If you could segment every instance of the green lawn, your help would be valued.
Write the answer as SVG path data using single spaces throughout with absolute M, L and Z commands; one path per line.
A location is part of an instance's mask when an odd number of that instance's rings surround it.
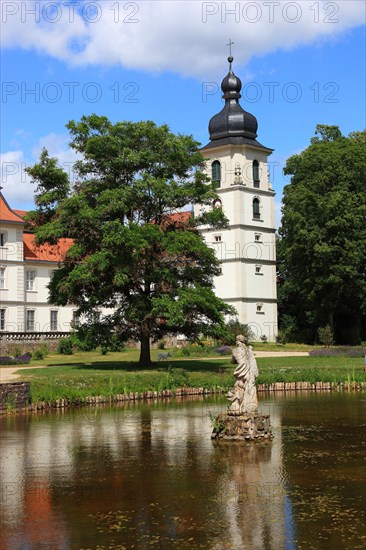
M 101 395 L 106 396 L 132 392 L 157 391 L 185 386 L 214 389 L 220 387 L 226 390 L 233 385 L 233 367 L 228 356 L 220 358 L 171 358 L 166 362 L 155 363 L 152 368 L 143 370 L 137 368 L 138 350 L 127 350 L 120 353 L 110 353 L 106 355 L 99 355 L 95 352 L 76 353 L 70 356 L 51 355 L 41 361 L 34 361 L 33 364 L 49 366 L 44 369 L 32 369 L 22 372 L 22 380 L 31 380 L 32 401 L 62 399 L 84 399 L 89 396 Z M 260 373 L 258 383 L 305 381 L 343 382 L 352 381 L 359 382 L 366 381 L 366 376 L 363 372 L 363 359 L 344 357 L 278 357 L 274 358 L 257 358 Z M 153 360 L 160 352 L 153 350 Z

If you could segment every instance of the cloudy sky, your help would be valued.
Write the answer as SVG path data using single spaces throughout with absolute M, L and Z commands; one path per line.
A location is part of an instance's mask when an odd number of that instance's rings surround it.
M 228 40 L 233 40 L 234 70 L 243 81 L 242 106 L 258 118 L 258 141 L 276 150 L 270 158 L 270 173 L 277 196 L 277 207 L 279 212 L 282 189 L 287 182 L 281 172 L 287 157 L 306 148 L 317 123 L 339 125 L 344 134 L 365 128 L 365 3 L 361 0 L 328 0 L 212 2 L 168 0 L 164 1 L 94 1 L 84 0 L 52 1 L 1 0 L 2 73 L 1 172 L 3 192 L 13 208 L 31 208 L 34 189 L 24 174 L 24 167 L 35 163 L 43 145 L 69 170 L 73 161 L 65 125 L 69 121 L 94 112 L 108 116 L 112 120 L 153 120 L 158 124 L 167 123 L 173 131 L 191 134 L 204 145 L 208 140 L 208 120 L 223 107 L 219 85 L 227 72 Z

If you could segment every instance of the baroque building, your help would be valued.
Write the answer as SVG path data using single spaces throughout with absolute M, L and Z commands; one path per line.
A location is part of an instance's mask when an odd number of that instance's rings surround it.
M 61 239 L 56 247 L 47 245 L 36 247 L 32 233 L 24 231 L 25 223 L 23 217 L 27 212 L 18 210 L 12 210 L 2 194 L 0 194 L 0 331 L 13 332 L 43 333 L 56 332 L 69 332 L 74 313 L 77 308 L 71 306 L 61 307 L 53 306 L 48 303 L 48 285 L 53 270 L 57 269 L 72 241 L 68 239 Z
M 229 71 L 222 82 L 221 87 L 225 104 L 222 110 L 211 118 L 209 125 L 210 142 L 200 150 L 206 159 L 206 172 L 214 184 L 218 197 L 213 206 L 215 208 L 222 208 L 229 221 L 228 227 L 219 231 L 203 227 L 202 232 L 207 244 L 213 247 L 222 263 L 222 274 L 215 279 L 215 289 L 218 296 L 237 309 L 240 322 L 250 325 L 256 339 L 263 337 L 270 341 L 274 341 L 277 333 L 276 264 L 275 239 L 275 220 L 274 193 L 269 178 L 267 159 L 273 150 L 256 141 L 258 125 L 256 118 L 241 107 L 240 103 L 242 83 L 234 73 L 232 67 L 233 58 L 229 56 Z M 197 215 L 200 207 L 196 206 L 194 210 Z
M 202 227 L 201 232 L 207 244 L 213 247 L 222 264 L 222 274 L 214 279 L 215 291 L 219 297 L 236 308 L 239 321 L 249 325 L 257 340 L 263 337 L 270 341 L 274 340 L 277 333 L 277 319 L 274 196 L 268 174 L 267 159 L 273 150 L 257 142 L 257 119 L 243 109 L 239 102 L 242 83 L 232 70 L 233 57 L 229 56 L 229 73 L 221 83 L 225 103 L 224 108 L 209 121 L 210 142 L 200 150 L 206 160 L 206 172 L 214 184 L 218 197 L 212 208 L 222 208 L 229 221 L 228 227 L 219 231 L 209 228 Z M 73 323 L 77 323 L 75 306 L 57 307 L 48 303 L 48 286 L 52 271 L 58 268 L 72 242 L 69 238 L 60 240 L 57 246 L 36 246 L 32 233 L 25 231 L 24 211 L 12 210 L 0 192 L 0 331 L 11 333 L 17 332 L 38 333 L 64 333 L 70 331 Z M 194 213 L 199 214 L 199 206 L 194 205 Z M 95 313 L 103 316 L 103 311 Z

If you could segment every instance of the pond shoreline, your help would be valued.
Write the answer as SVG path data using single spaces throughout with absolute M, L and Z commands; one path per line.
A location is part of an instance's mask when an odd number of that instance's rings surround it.
M 127 394 L 119 394 L 107 396 L 91 396 L 84 398 L 63 398 L 47 401 L 30 402 L 30 394 L 29 383 L 18 381 L 0 384 L 1 392 L 0 415 L 4 415 L 25 412 L 35 413 L 39 411 L 47 411 L 75 407 L 79 407 L 104 404 L 122 403 L 163 399 L 170 399 L 201 396 L 216 395 L 221 396 L 227 392 L 222 388 L 198 388 L 186 387 L 156 391 L 134 392 Z M 311 391 L 366 391 L 366 382 L 346 382 L 342 383 L 328 382 L 276 382 L 268 384 L 258 384 L 257 391 L 261 393 Z M 25 399 L 29 399 L 26 405 Z M 7 397 L 5 402 L 3 396 Z

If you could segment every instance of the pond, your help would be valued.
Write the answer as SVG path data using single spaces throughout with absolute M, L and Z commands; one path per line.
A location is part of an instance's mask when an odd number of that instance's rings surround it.
M 324 549 L 360 549 L 366 547 L 365 514 L 365 465 L 366 395 L 361 393 L 303 393 L 261 397 L 260 410 L 271 415 L 274 435 L 273 442 L 254 445 L 229 442 L 212 443 L 210 414 L 216 414 L 226 408 L 225 399 L 211 398 L 96 408 L 73 409 L 34 415 L 19 415 L 1 419 L 1 516 L 2 550 L 171 549 Z

